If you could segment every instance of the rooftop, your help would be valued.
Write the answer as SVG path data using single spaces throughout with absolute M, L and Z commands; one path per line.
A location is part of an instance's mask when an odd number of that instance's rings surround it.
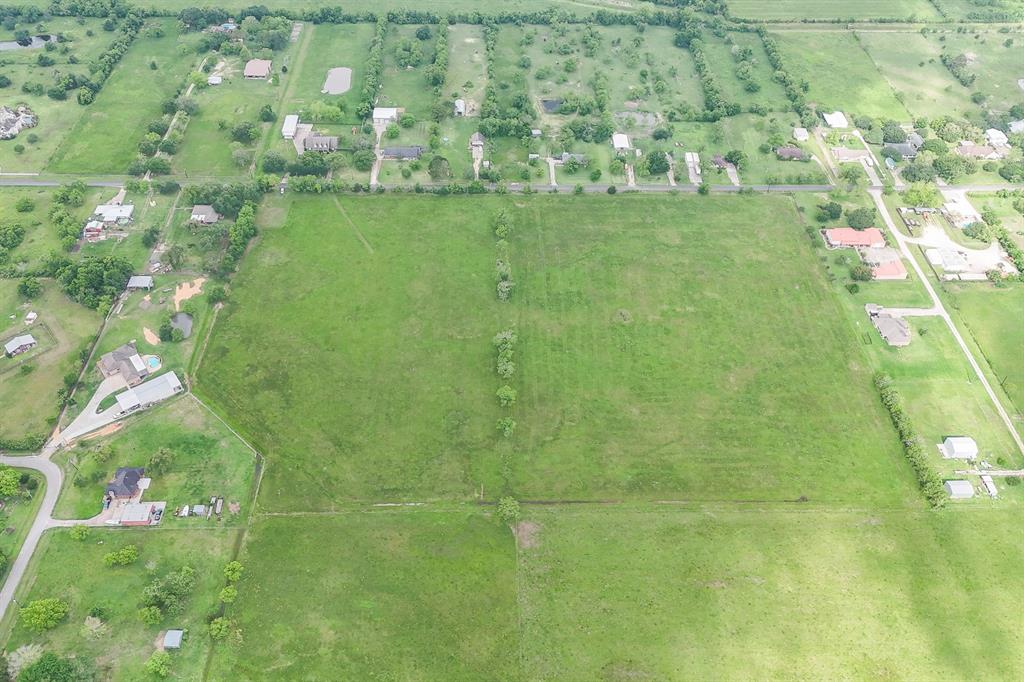
M 9 354 L 14 352 L 23 346 L 36 344 L 36 341 L 31 334 L 23 334 L 13 338 L 5 344 L 5 352 Z
M 252 59 L 247 62 L 244 68 L 244 78 L 265 78 L 270 75 L 272 64 L 272 60 L 256 59 Z
M 878 228 L 871 227 L 861 231 L 850 227 L 840 227 L 825 230 L 826 239 L 832 246 L 861 247 L 884 246 L 885 242 L 884 236 Z

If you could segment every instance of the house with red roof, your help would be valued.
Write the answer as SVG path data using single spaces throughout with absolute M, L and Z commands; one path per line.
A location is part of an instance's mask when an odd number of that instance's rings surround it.
M 829 248 L 883 248 L 886 243 L 883 233 L 877 228 L 872 227 L 861 231 L 850 227 L 824 229 L 823 234 Z

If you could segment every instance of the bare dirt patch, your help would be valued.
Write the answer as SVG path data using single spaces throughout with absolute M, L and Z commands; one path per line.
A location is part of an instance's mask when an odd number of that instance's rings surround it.
M 336 67 L 328 70 L 326 78 L 321 92 L 325 94 L 339 95 L 349 91 L 351 87 L 352 69 L 348 67 Z
M 160 341 L 159 336 L 147 327 L 143 327 L 143 335 L 147 343 L 154 345 L 159 345 Z
M 201 294 L 202 287 L 206 280 L 206 277 L 198 277 L 190 282 L 186 282 L 178 284 L 173 295 L 175 310 L 180 311 L 180 303 Z
M 541 529 L 540 524 L 528 521 L 520 521 L 516 527 L 515 533 L 518 549 L 530 549 L 536 547 L 539 541 L 538 536 Z
M 123 427 L 124 423 L 119 421 L 108 425 L 81 437 L 79 441 L 86 441 L 98 438 L 116 433 Z

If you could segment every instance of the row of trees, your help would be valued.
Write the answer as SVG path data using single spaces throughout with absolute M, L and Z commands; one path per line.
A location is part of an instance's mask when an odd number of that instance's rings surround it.
M 503 102 L 499 99 L 496 84 L 497 80 L 494 67 L 499 27 L 494 23 L 487 23 L 483 29 L 488 80 L 481 109 L 480 132 L 489 137 L 498 137 L 502 136 L 524 138 L 528 137 L 535 117 L 535 112 L 526 87 L 526 81 L 520 71 L 513 78 L 503 83 L 511 93 Z
M 766 28 L 759 26 L 757 31 L 765 50 L 770 64 L 774 70 L 772 78 L 783 86 L 786 95 L 794 111 L 800 115 L 802 126 L 810 128 L 817 124 L 816 114 L 806 103 L 805 94 L 809 89 L 809 82 L 805 79 L 797 79 L 786 69 L 778 43 L 769 34 Z
M 370 45 L 365 65 L 365 75 L 364 85 L 360 95 L 360 101 L 356 109 L 357 115 L 361 118 L 367 118 L 372 111 L 382 81 L 383 67 L 383 54 L 384 44 L 387 27 L 387 22 L 383 18 L 376 20 L 375 33 Z

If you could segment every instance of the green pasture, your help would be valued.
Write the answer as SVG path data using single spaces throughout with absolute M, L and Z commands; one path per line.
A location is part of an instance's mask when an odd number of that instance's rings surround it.
M 908 121 L 911 117 L 870 58 L 861 47 L 852 33 L 836 31 L 781 31 L 774 34 L 782 51 L 787 71 L 809 81 L 810 87 L 807 96 L 808 102 L 816 104 L 819 111 L 843 110 L 848 117 L 859 114 Z
M 24 269 L 35 268 L 51 251 L 61 251 L 62 247 L 55 228 L 48 217 L 52 202 L 52 190 L 45 188 L 2 188 L 0 192 L 0 224 L 15 223 L 25 228 L 25 235 L 21 244 L 8 253 L 8 262 Z M 34 209 L 23 213 L 17 211 L 16 206 L 21 199 L 30 199 L 33 203 Z M 83 212 L 93 209 L 83 207 Z
M 449 64 L 444 92 L 451 97 L 465 99 L 467 106 L 467 115 L 471 117 L 478 116 L 483 100 L 485 88 L 487 84 L 486 65 L 486 50 L 484 44 L 482 27 L 462 24 L 448 27 Z
M 727 4 L 733 17 L 766 21 L 779 20 L 853 20 L 876 19 L 906 19 L 920 21 L 942 21 L 942 16 L 928 0 L 857 0 L 853 3 L 846 0 L 774 0 L 767 2 L 760 0 L 728 0 Z
M 137 155 L 137 144 L 146 134 L 146 127 L 152 120 L 160 118 L 162 101 L 175 94 L 189 72 L 198 62 L 193 46 L 196 39 L 194 35 L 178 35 L 175 19 L 151 19 L 148 24 L 162 26 L 165 36 L 158 38 L 145 37 L 145 28 L 107 81 L 100 93 L 66 136 L 47 164 L 47 170 L 61 173 L 124 174 L 127 167 Z M 155 71 L 149 67 L 152 60 L 158 65 Z
M 1024 47 L 1024 40 L 1019 33 L 975 32 L 928 35 L 928 40 L 953 56 L 964 54 L 968 60 L 967 70 L 977 77 L 971 89 L 986 95 L 985 108 L 1001 112 L 1008 111 L 1011 106 L 1024 103 L 1024 93 L 1016 82 L 1024 76 L 1021 67 L 1021 52 Z
M 279 120 L 286 114 L 294 113 L 315 101 L 323 101 L 342 104 L 346 114 L 345 123 L 350 125 L 360 123 L 355 114 L 355 109 L 360 99 L 366 76 L 365 61 L 370 42 L 374 34 L 374 24 L 368 23 L 337 25 L 315 25 L 307 23 L 303 30 L 312 33 L 304 56 L 294 66 L 289 87 L 289 98 L 283 103 L 284 110 L 279 113 Z M 334 67 L 347 67 L 352 69 L 351 87 L 348 92 L 340 95 L 322 94 L 327 72 Z
M 421 41 L 414 36 L 418 26 L 389 24 L 384 42 L 383 55 L 384 69 L 382 79 L 382 86 L 376 102 L 377 106 L 402 108 L 406 113 L 414 115 L 420 121 L 429 119 L 435 99 L 433 89 L 426 81 L 426 69 L 433 61 L 434 49 L 436 41 L 436 26 L 432 27 L 432 35 L 429 40 Z M 395 51 L 404 39 L 409 39 L 420 47 L 423 57 L 419 66 L 404 68 L 399 66 L 396 59 Z

